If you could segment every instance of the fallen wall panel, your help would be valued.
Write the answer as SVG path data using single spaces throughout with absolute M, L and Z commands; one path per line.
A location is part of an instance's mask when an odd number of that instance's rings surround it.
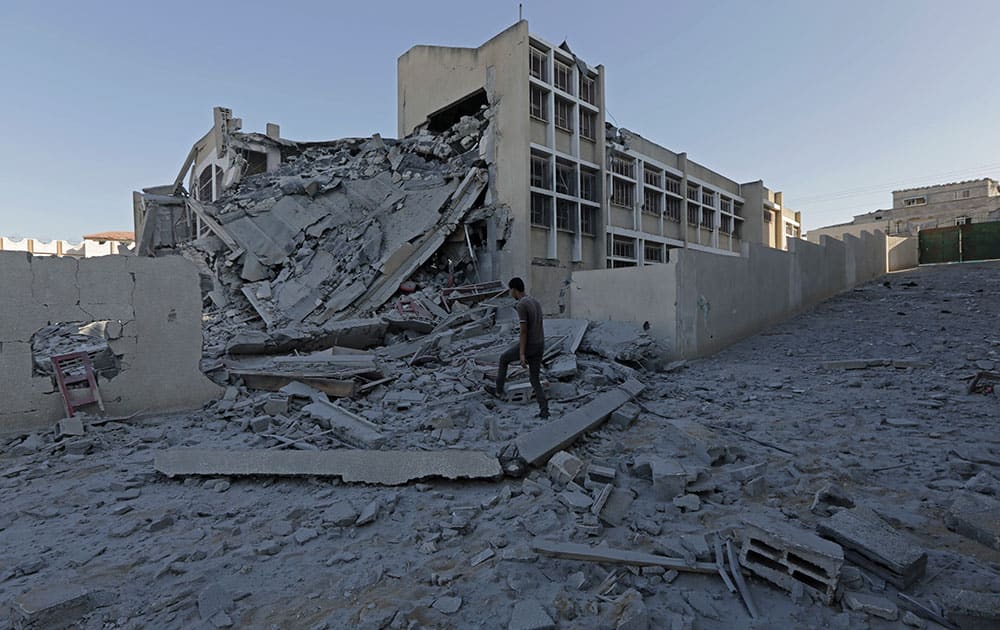
M 341 477 L 344 482 L 357 482 L 387 485 L 399 485 L 416 480 L 435 477 L 451 479 L 482 479 L 499 477 L 501 473 L 500 465 L 497 459 L 483 452 L 459 450 L 419 451 L 380 451 L 358 450 L 302 451 L 219 451 L 192 449 L 174 449 L 156 453 L 154 468 L 167 476 L 186 475 L 240 475 Z

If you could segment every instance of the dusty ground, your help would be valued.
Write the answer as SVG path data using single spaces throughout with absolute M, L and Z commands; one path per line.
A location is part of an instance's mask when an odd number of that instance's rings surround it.
M 320 480 L 164 478 L 151 467 L 155 450 L 173 447 L 260 448 L 263 439 L 241 429 L 239 418 L 213 408 L 189 416 L 104 425 L 60 448 L 46 435 L 32 455 L 11 456 L 19 440 L 6 440 L 0 461 L 0 627 L 5 627 L 6 606 L 27 590 L 68 582 L 106 591 L 110 604 L 91 611 L 79 624 L 87 628 L 183 628 L 220 626 L 276 628 L 417 627 L 435 628 L 508 627 L 515 603 L 536 600 L 559 628 L 641 627 L 642 607 L 652 628 L 884 628 L 904 626 L 789 594 L 752 577 L 749 586 L 765 618 L 754 623 L 717 576 L 675 575 L 536 556 L 526 546 L 533 536 L 665 553 L 686 553 L 692 536 L 736 527 L 747 513 L 786 514 L 811 530 L 818 517 L 809 511 L 816 491 L 832 481 L 856 502 L 873 508 L 929 552 L 928 573 L 908 593 L 928 601 L 945 585 L 1000 593 L 1000 554 L 947 530 L 941 518 L 953 497 L 975 474 L 981 492 L 1000 492 L 994 476 L 1000 457 L 1000 397 L 966 394 L 967 376 L 1000 364 L 1000 263 L 920 268 L 845 293 L 784 324 L 672 374 L 640 373 L 648 389 L 639 401 L 648 409 L 630 429 L 603 428 L 569 449 L 579 458 L 618 468 L 616 486 L 638 494 L 620 527 L 595 525 L 561 504 L 544 471 L 496 482 L 430 482 L 395 488 L 369 487 Z M 530 407 L 488 407 L 473 398 L 455 413 L 461 421 L 449 426 L 438 411 L 415 409 L 382 420 L 403 422 L 394 437 L 410 447 L 440 448 L 449 443 L 498 451 L 506 440 L 539 422 Z M 655 498 L 650 482 L 636 476 L 630 465 L 638 454 L 656 454 L 698 466 L 698 446 L 728 446 L 737 461 L 713 468 L 711 479 L 699 492 L 701 508 L 687 512 Z M 827 370 L 820 362 L 855 357 L 923 360 L 927 367 Z M 763 493 L 753 498 L 725 471 L 758 463 L 767 465 Z M 377 507 L 376 521 L 362 526 L 336 524 L 367 507 Z M 607 377 L 593 366 L 577 379 L 582 393 L 594 389 Z M 893 595 L 878 579 L 864 580 L 859 590 Z M 621 595 L 636 589 L 643 602 L 624 606 Z M 473 558 L 487 549 L 494 555 L 473 566 Z M 489 415 L 499 420 L 490 441 Z M 754 443 L 748 436 L 795 454 Z M 555 415 L 573 406 L 553 404 Z

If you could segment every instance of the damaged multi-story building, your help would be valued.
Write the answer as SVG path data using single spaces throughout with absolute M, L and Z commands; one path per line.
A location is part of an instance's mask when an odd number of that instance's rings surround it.
M 463 121 L 490 112 L 481 137 L 466 139 L 454 152 L 468 150 L 470 162 L 478 157 L 489 178 L 484 204 L 504 211 L 484 217 L 456 240 L 468 243 L 478 282 L 523 276 L 549 313 L 560 310 L 561 296 L 573 271 L 634 266 L 668 262 L 671 249 L 684 248 L 732 256 L 746 255 L 744 244 L 752 242 L 786 250 L 788 238 L 800 237 L 801 215 L 783 205 L 782 193 L 770 190 L 760 181 L 740 183 L 630 131 L 606 123 L 604 66 L 592 66 L 575 55 L 565 43 L 556 47 L 529 33 L 527 21 L 520 21 L 476 49 L 416 45 L 398 59 L 398 133 L 401 138 L 443 133 Z M 226 108 L 215 108 L 213 128 L 193 146 L 173 184 L 145 189 L 134 197 L 137 244 L 140 253 L 206 236 L 218 217 L 206 208 L 242 179 L 260 173 L 274 173 L 306 151 L 332 147 L 334 143 L 301 143 L 281 138 L 279 125 L 268 124 L 266 134 L 241 132 L 241 122 Z M 397 175 L 406 172 L 407 163 L 396 163 Z M 373 169 L 359 177 L 375 176 Z
M 786 250 L 787 239 L 801 236 L 801 214 L 783 206 L 782 193 L 769 190 L 761 181 L 741 183 L 626 129 L 613 127 L 606 122 L 605 67 L 591 65 L 573 53 L 568 44 L 553 45 L 530 33 L 523 19 L 477 48 L 415 46 L 398 59 L 398 133 L 402 136 L 422 127 L 442 129 L 462 115 L 488 104 L 498 108 L 491 144 L 493 168 L 491 182 L 496 198 L 509 207 L 513 218 L 511 238 L 501 255 L 501 274 L 524 276 L 549 310 L 573 270 L 622 267 L 665 262 L 671 249 L 688 248 L 726 255 L 742 255 L 742 243 L 755 242 Z

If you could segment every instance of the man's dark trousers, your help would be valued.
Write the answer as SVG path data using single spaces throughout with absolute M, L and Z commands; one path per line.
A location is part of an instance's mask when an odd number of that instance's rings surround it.
M 529 370 L 529 379 L 538 403 L 541 416 L 548 416 L 549 412 L 546 396 L 540 380 L 540 372 L 544 349 L 544 344 L 528 344 L 526 348 L 525 357 Z M 503 395 L 509 363 L 520 361 L 520 353 L 519 344 L 515 343 L 501 354 L 496 383 L 496 390 L 498 395 Z

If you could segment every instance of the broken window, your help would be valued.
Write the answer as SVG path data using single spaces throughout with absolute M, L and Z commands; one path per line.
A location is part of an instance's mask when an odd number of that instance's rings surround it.
M 630 208 L 634 207 L 634 184 L 615 177 L 612 180 L 612 196 L 611 200 L 612 204 Z
M 576 196 L 576 173 L 574 165 L 567 162 L 557 161 L 556 166 L 556 192 L 568 195 Z
M 655 243 L 645 242 L 644 247 L 644 260 L 648 262 L 664 263 L 664 258 L 663 245 L 659 243 Z
M 576 204 L 568 200 L 561 199 L 557 199 L 556 206 L 556 225 L 557 229 L 571 231 L 574 229 L 576 220 Z
M 207 165 L 201 172 L 198 177 L 198 181 L 196 197 L 199 201 L 203 201 L 212 202 L 213 170 L 212 165 Z
M 597 105 L 596 88 L 596 80 L 588 76 L 581 76 L 580 98 L 591 105 Z
M 572 120 L 573 116 L 573 105 L 570 101 L 557 97 L 555 100 L 555 123 L 556 127 L 568 132 L 573 132 Z
M 267 172 L 267 154 L 262 152 L 247 150 L 243 150 L 243 156 L 247 164 L 245 176 L 253 175 Z
M 673 221 L 680 222 L 681 206 L 681 202 L 679 199 L 671 197 L 666 197 L 665 213 L 665 217 Z
M 682 183 L 680 179 L 669 175 L 667 175 L 665 183 L 666 190 L 674 194 L 679 195 L 681 194 L 681 187 Z
M 548 110 L 547 105 L 548 101 L 547 92 L 536 86 L 532 85 L 530 88 L 530 115 L 534 118 L 546 122 L 548 121 Z
M 580 175 L 580 197 L 587 200 L 596 202 L 599 201 L 598 190 L 597 186 L 598 180 L 597 172 L 585 168 L 581 168 Z
M 563 63 L 556 60 L 554 67 L 554 84 L 556 87 L 564 92 L 572 94 L 572 80 L 570 67 Z
M 613 173 L 634 179 L 634 160 L 628 157 L 619 155 L 611 155 L 611 169 Z
M 531 221 L 532 225 L 543 227 L 551 227 L 551 206 L 552 198 L 538 193 L 531 193 Z
M 551 190 L 552 186 L 549 171 L 549 158 L 543 155 L 533 153 L 531 157 L 531 186 Z
M 647 214 L 658 216 L 660 215 L 662 206 L 662 194 L 648 187 L 644 189 L 644 199 L 642 211 Z
M 581 137 L 592 141 L 596 141 L 596 114 L 580 107 L 579 112 L 579 127 Z
M 122 337 L 122 323 L 114 321 L 96 321 L 87 323 L 79 322 L 65 322 L 48 325 L 35 332 L 31 338 L 32 357 L 33 361 L 32 372 L 34 376 L 51 376 L 55 385 L 52 357 L 80 352 L 88 354 L 95 375 L 109 380 L 120 373 L 120 358 L 112 352 L 108 340 Z
M 706 208 L 702 210 L 701 221 L 701 226 L 710 229 L 714 229 L 714 211 L 710 209 Z
M 594 207 L 583 205 L 581 208 L 581 233 L 585 235 L 595 236 L 597 232 L 597 213 L 598 209 Z
M 532 47 L 530 49 L 530 75 L 542 81 L 548 81 L 548 53 Z
M 612 256 L 628 258 L 635 258 L 636 251 L 635 246 L 635 240 L 631 238 L 615 235 L 612 237 Z

